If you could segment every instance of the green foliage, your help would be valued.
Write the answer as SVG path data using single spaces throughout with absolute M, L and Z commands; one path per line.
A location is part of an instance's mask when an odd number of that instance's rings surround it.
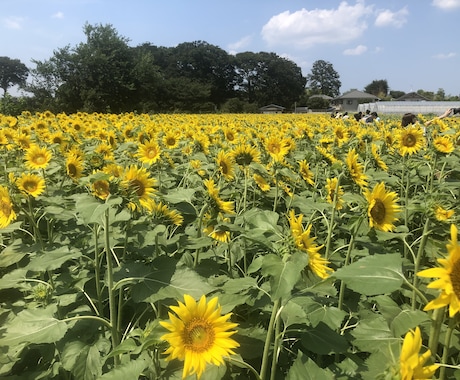
M 307 75 L 307 87 L 316 94 L 329 95 L 327 96 L 335 97 L 340 94 L 341 81 L 340 83 L 340 75 L 336 72 L 331 63 L 323 60 L 316 60 L 312 66 L 311 73 Z

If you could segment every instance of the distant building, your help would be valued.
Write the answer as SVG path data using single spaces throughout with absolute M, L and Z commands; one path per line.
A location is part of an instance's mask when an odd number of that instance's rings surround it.
M 376 102 L 380 100 L 378 97 L 368 93 L 357 90 L 352 90 L 338 97 L 334 98 L 332 102 L 336 107 L 338 109 L 342 111 L 358 111 L 358 104 L 365 103 Z
M 269 104 L 269 105 L 259 108 L 259 111 L 264 114 L 276 114 L 283 113 L 285 109 L 286 108 L 275 104 Z
M 431 100 L 415 92 L 410 92 L 400 97 L 395 99 L 395 101 L 428 101 Z

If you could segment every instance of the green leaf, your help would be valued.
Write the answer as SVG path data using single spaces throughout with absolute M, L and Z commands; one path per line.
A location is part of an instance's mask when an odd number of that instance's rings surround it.
M 23 242 L 19 238 L 12 243 L 4 248 L 1 253 L 0 258 L 0 268 L 5 268 L 17 263 L 25 256 L 30 253 L 35 251 L 37 248 L 33 246 L 31 247 L 21 243 Z
M 4 346 L 14 346 L 25 342 L 38 344 L 41 343 L 52 343 L 58 341 L 64 336 L 68 328 L 67 323 L 57 319 L 53 316 L 57 311 L 57 305 L 51 305 L 44 309 L 24 310 L 18 313 L 18 315 L 9 322 L 6 327 L 4 336 L 2 337 L 1 344 Z
M 306 313 L 302 307 L 298 304 L 290 300 L 287 304 L 283 306 L 280 315 L 284 323 L 285 327 L 295 324 L 300 324 L 305 325 L 308 320 Z
M 395 336 L 400 336 L 406 333 L 411 329 L 413 329 L 417 326 L 424 322 L 430 321 L 429 320 L 428 314 L 419 310 L 402 310 L 393 320 L 390 325 L 391 330 Z
M 0 280 L 0 289 L 4 289 L 13 288 L 19 287 L 19 283 L 20 283 L 26 278 L 27 270 L 25 269 L 17 269 L 10 272 L 11 273 L 6 273 Z
M 80 352 L 78 352 L 78 344 L 73 349 L 77 356 L 71 371 L 76 379 L 87 380 L 94 380 L 98 378 L 102 375 L 102 369 L 105 359 L 105 354 L 107 354 L 110 349 L 110 343 L 106 338 L 101 337 L 93 344 L 80 346 Z
M 69 250 L 69 246 L 62 246 L 55 250 L 51 251 L 47 251 L 40 255 L 33 258 L 27 266 L 26 269 L 37 272 L 42 271 L 52 270 L 60 268 L 65 262 L 79 258 L 81 256 L 81 252 L 75 249 Z
M 126 362 L 110 371 L 99 377 L 98 376 L 98 380 L 117 380 L 138 379 L 142 372 L 149 366 L 151 359 L 149 359 L 148 355 L 145 351 L 139 358 Z
M 297 252 L 283 259 L 273 254 L 269 254 L 263 257 L 262 268 L 262 274 L 265 276 L 270 276 L 271 294 L 272 301 L 280 298 L 289 296 L 294 286 L 300 278 L 303 270 L 308 263 L 308 255 L 302 252 Z
M 175 204 L 183 202 L 188 202 L 186 203 L 193 204 L 194 202 L 194 195 L 196 191 L 195 189 L 188 189 L 181 188 L 177 189 L 170 189 L 167 194 L 164 194 L 163 197 L 166 201 Z
M 375 255 L 362 258 L 356 262 L 337 270 L 332 276 L 343 281 L 351 289 L 361 294 L 368 295 L 388 294 L 399 289 L 403 283 L 404 277 L 401 271 L 402 265 L 402 260 L 399 254 L 387 254 L 383 255 Z
M 342 353 L 347 351 L 348 347 L 348 343 L 344 336 L 329 328 L 326 324 L 321 323 L 314 328 L 306 328 L 306 332 L 302 334 L 301 344 L 310 351 L 322 355 L 327 355 L 335 353 Z
M 370 352 L 375 352 L 381 349 L 382 346 L 387 346 L 400 338 L 395 338 L 389 328 L 387 323 L 383 317 L 379 316 L 378 317 L 360 321 L 358 325 L 351 334 L 355 337 L 353 344 L 363 351 Z
M 315 380 L 319 379 L 324 380 L 333 380 L 334 378 L 333 374 L 329 370 L 320 368 L 312 359 L 306 356 L 300 351 L 298 351 L 297 357 L 293 363 L 286 377 L 286 380 Z

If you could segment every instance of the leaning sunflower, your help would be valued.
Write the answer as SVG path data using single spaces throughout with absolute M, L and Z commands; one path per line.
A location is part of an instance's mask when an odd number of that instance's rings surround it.
M 9 195 L 7 187 L 0 185 L 0 228 L 4 228 L 8 226 L 12 221 L 16 219 L 16 214 L 13 208 L 13 204 Z
M 394 222 L 398 220 L 396 214 L 400 211 L 400 207 L 397 203 L 398 197 L 396 193 L 391 191 L 387 191 L 383 182 L 381 182 L 374 187 L 372 191 L 366 190 L 364 191 L 364 195 L 368 202 L 368 210 L 369 224 L 371 228 L 375 228 L 382 231 L 392 231 L 394 228 Z
M 25 155 L 26 165 L 28 168 L 33 170 L 40 169 L 45 169 L 48 165 L 52 157 L 52 153 L 45 147 L 41 147 L 33 143 L 26 151 Z
M 438 364 L 434 364 L 427 366 L 423 366 L 431 356 L 431 351 L 429 350 L 425 351 L 421 356 L 419 354 L 422 344 L 421 333 L 419 327 L 416 327 L 415 331 L 410 331 L 405 335 L 400 355 L 400 367 L 399 371 L 401 380 L 408 380 L 417 379 L 421 380 L 426 379 L 431 379 L 439 366 Z
M 402 129 L 399 134 L 399 150 L 401 155 L 403 156 L 407 155 L 411 155 L 418 152 L 424 147 L 425 143 L 424 132 L 420 126 L 413 125 L 409 127 Z
M 299 162 L 299 173 L 304 180 L 309 184 L 313 187 L 315 183 L 314 180 L 314 175 L 312 171 L 310 170 L 309 165 L 306 160 L 303 160 Z
M 338 185 L 338 179 L 339 178 L 336 177 L 332 178 L 327 178 L 326 180 L 327 182 L 325 188 L 327 193 L 326 197 L 326 201 L 331 204 L 334 205 L 334 200 L 335 202 L 335 209 L 340 211 L 343 207 L 343 199 L 344 191 L 342 187 L 343 186 Z
M 233 349 L 240 346 L 237 342 L 229 337 L 236 333 L 235 328 L 237 324 L 228 321 L 232 313 L 221 315 L 221 307 L 216 296 L 208 302 L 204 294 L 197 303 L 193 297 L 186 294 L 184 298 L 185 304 L 179 301 L 177 306 L 170 306 L 174 314 L 168 311 L 169 321 L 159 321 L 160 325 L 169 331 L 160 338 L 168 342 L 169 346 L 165 352 L 168 356 L 166 360 L 180 359 L 184 361 L 182 376 L 184 380 L 188 375 L 196 373 L 198 380 L 202 376 L 208 364 L 220 365 L 224 364 L 224 357 L 234 354 Z
M 16 183 L 18 187 L 22 192 L 35 198 L 43 193 L 45 189 L 45 180 L 41 177 L 35 174 L 28 173 L 24 173 L 17 179 Z
M 346 159 L 347 166 L 350 174 L 354 182 L 359 186 L 363 188 L 367 186 L 367 177 L 364 173 L 364 165 L 357 160 L 359 156 L 356 152 L 355 148 L 349 150 Z
M 216 160 L 217 166 L 219 171 L 225 179 L 229 181 L 233 180 L 235 175 L 234 170 L 234 163 L 233 158 L 231 154 L 222 150 L 217 154 Z
M 440 308 L 445 306 L 449 306 L 449 316 L 452 317 L 460 311 L 460 246 L 457 239 L 458 230 L 456 226 L 452 224 L 450 229 L 451 233 L 451 240 L 447 245 L 448 257 L 437 259 L 438 263 L 442 265 L 442 267 L 431 268 L 423 270 L 417 273 L 418 276 L 431 278 L 438 277 L 438 279 L 428 284 L 428 288 L 437 289 L 441 290 L 440 295 L 435 299 L 431 301 L 425 306 L 424 311 Z
M 68 176 L 74 181 L 81 177 L 83 172 L 84 166 L 84 162 L 83 157 L 73 153 L 69 153 L 66 158 L 66 171 Z
M 316 237 L 311 237 L 311 224 L 305 230 L 302 224 L 303 214 L 300 214 L 297 218 L 295 215 L 295 211 L 291 209 L 288 216 L 291 232 L 296 248 L 307 253 L 309 258 L 308 267 L 314 274 L 323 279 L 329 277 L 330 272 L 333 272 L 333 269 L 328 267 L 329 261 L 326 259 L 321 257 L 319 250 L 324 246 L 319 246 L 315 243 Z

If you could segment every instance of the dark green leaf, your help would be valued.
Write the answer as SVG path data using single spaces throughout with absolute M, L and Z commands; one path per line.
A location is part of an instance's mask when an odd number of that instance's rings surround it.
M 319 380 L 317 379 L 326 380 L 333 380 L 334 378 L 333 374 L 329 370 L 320 368 L 312 359 L 306 356 L 300 351 L 298 351 L 297 357 L 293 363 L 286 377 L 286 380 Z

